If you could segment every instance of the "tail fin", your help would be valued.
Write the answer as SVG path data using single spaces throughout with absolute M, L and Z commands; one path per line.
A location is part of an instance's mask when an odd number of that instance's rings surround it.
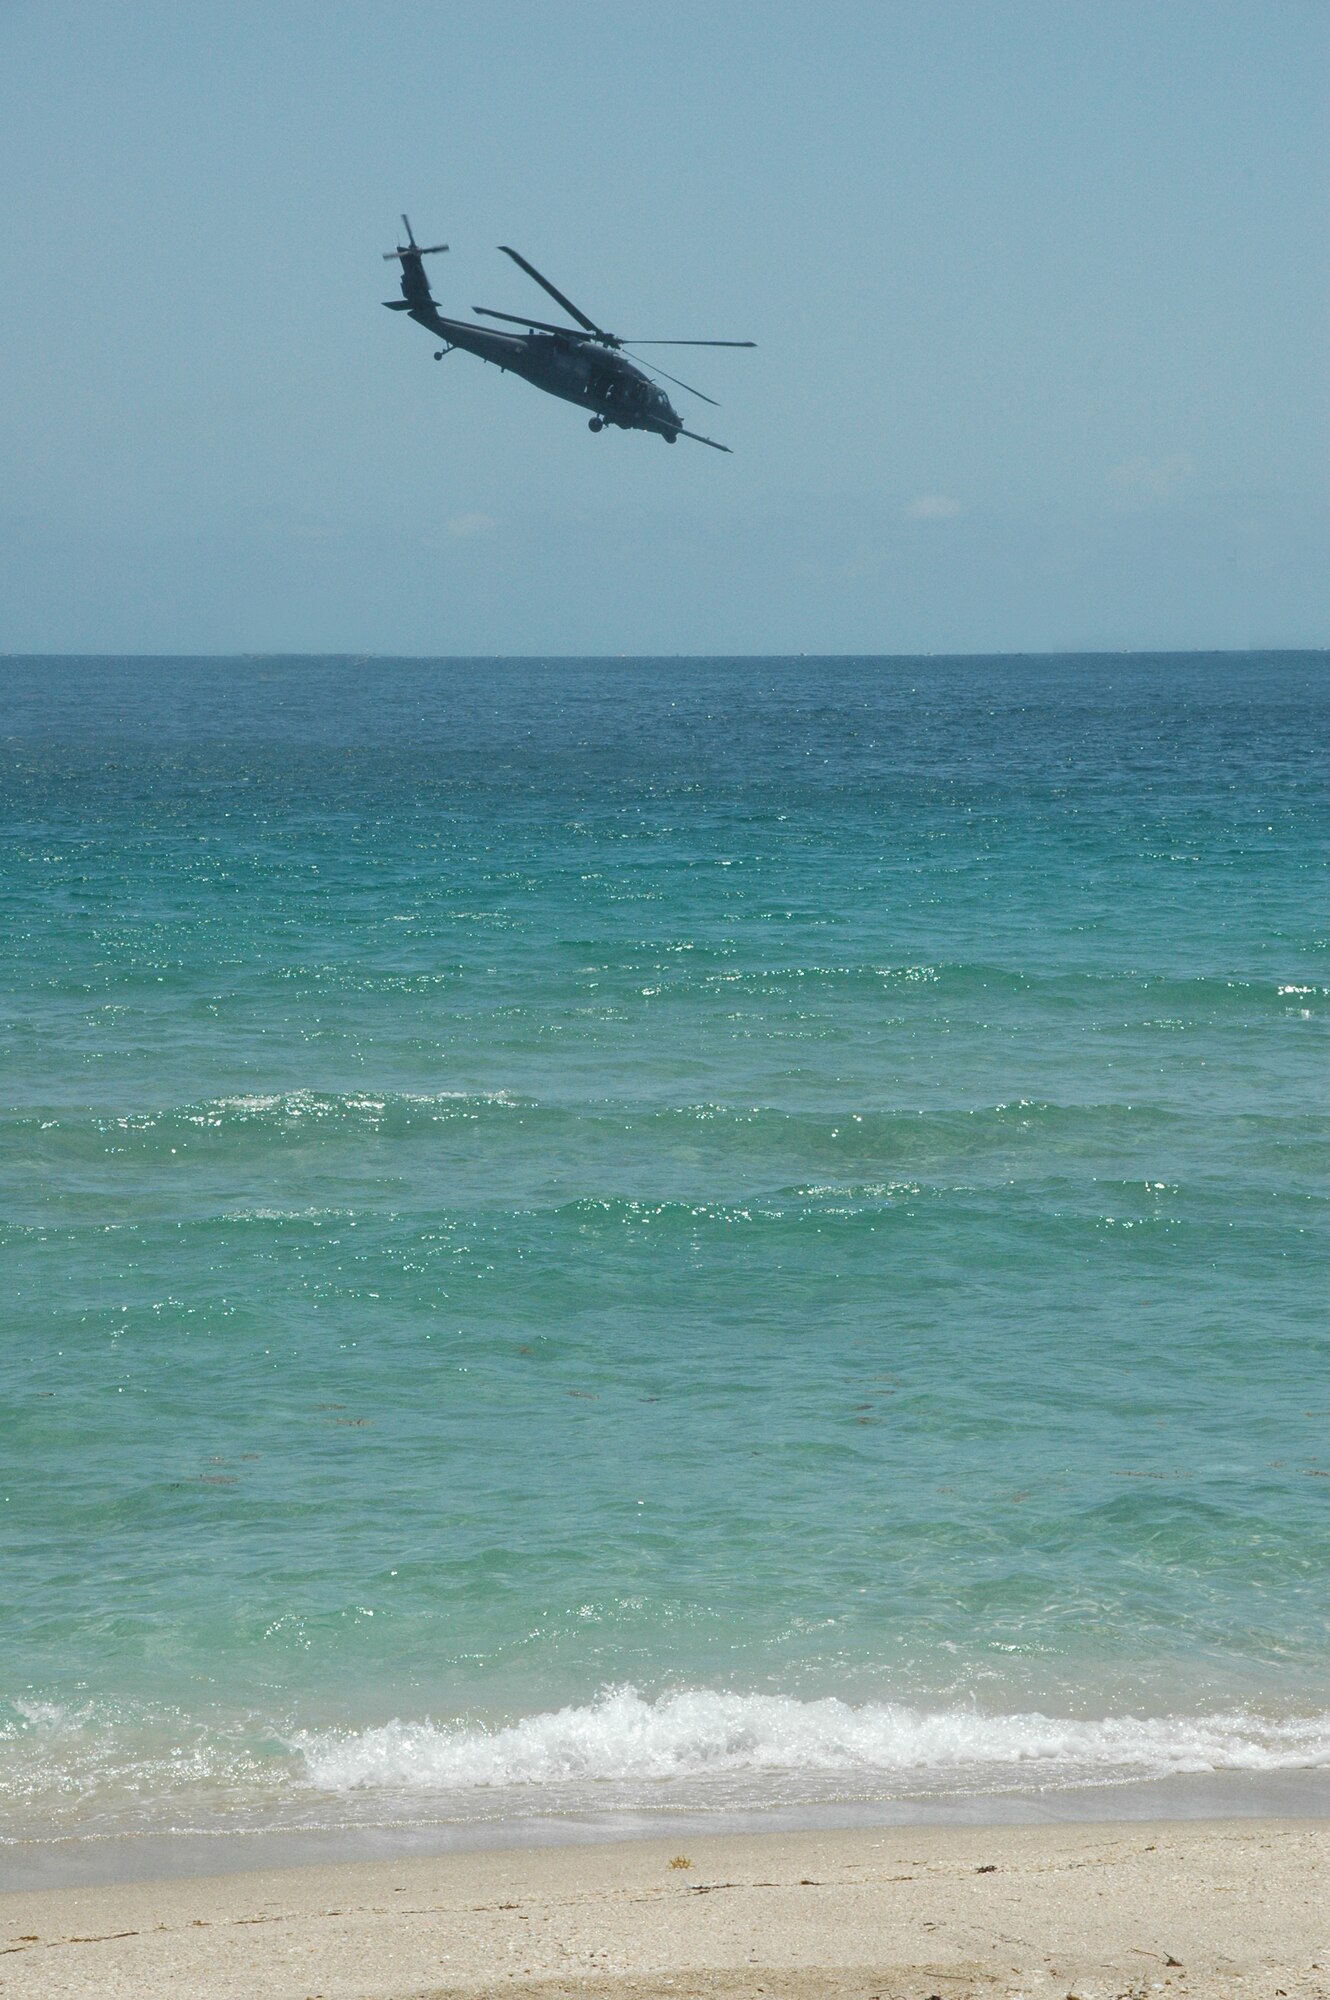
M 406 310 L 433 308 L 434 302 L 424 270 L 422 259 L 426 256 L 445 252 L 449 246 L 445 244 L 423 247 L 416 244 L 409 220 L 405 214 L 401 218 L 408 238 L 405 245 L 400 244 L 391 252 L 383 253 L 384 261 L 400 260 L 402 268 L 401 279 L 402 301 L 386 302 L 392 310 Z

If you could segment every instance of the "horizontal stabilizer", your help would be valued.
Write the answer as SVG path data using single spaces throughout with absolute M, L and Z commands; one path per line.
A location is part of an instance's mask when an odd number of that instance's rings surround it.
M 387 301 L 382 302 L 387 309 L 399 311 L 409 311 L 411 308 L 411 302 L 404 299 Z

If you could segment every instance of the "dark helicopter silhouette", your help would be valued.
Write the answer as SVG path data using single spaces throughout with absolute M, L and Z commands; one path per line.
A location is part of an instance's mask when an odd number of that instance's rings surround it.
M 536 387 L 592 411 L 588 427 L 596 433 L 611 425 L 656 433 L 672 444 L 680 434 L 726 452 L 731 448 L 686 428 L 662 388 L 649 377 L 654 373 L 714 406 L 714 399 L 649 364 L 636 362 L 624 352 L 624 340 L 596 325 L 514 249 L 499 246 L 578 323 L 569 329 L 486 308 L 473 308 L 476 313 L 528 329 L 522 334 L 503 333 L 440 315 L 431 293 L 421 259 L 447 250 L 448 245 L 417 246 L 408 217 L 402 216 L 408 241 L 383 257 L 401 260 L 401 299 L 385 302 L 390 310 L 403 311 L 444 342 L 434 359 L 459 348 L 525 378 Z M 641 341 L 634 344 L 754 348 L 752 341 Z

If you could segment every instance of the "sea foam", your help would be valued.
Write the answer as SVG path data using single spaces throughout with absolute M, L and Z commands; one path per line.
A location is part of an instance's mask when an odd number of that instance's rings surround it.
M 333 1792 L 366 1789 L 450 1791 L 484 1787 L 560 1785 L 579 1781 L 637 1784 L 745 1773 L 897 1777 L 927 1785 L 930 1775 L 1038 1766 L 1038 1776 L 1075 1783 L 1121 1775 L 1148 1777 L 1216 1771 L 1269 1771 L 1330 1766 L 1330 1714 L 1279 1721 L 1241 1710 L 1194 1716 L 1059 1718 L 1036 1713 L 986 1714 L 967 1707 L 932 1711 L 899 1704 L 851 1705 L 837 1698 L 814 1700 L 700 1690 L 670 1693 L 651 1701 L 630 1687 L 604 1691 L 593 1703 L 534 1714 L 500 1727 L 398 1720 L 360 1732 L 307 1732 L 294 1741 L 311 1784 Z

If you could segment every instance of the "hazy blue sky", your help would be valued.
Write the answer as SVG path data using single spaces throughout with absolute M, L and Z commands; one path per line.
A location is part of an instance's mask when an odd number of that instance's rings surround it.
M 0 0 L 0 361 L 0 650 L 502 652 L 907 651 L 1330 643 L 1327 369 L 1330 9 L 1325 0 L 617 0 L 378 0 L 373 6 L 324 0 Z M 754 337 L 755 354 L 698 353 L 681 369 L 724 404 L 692 411 L 736 456 L 619 432 L 593 438 L 577 411 L 458 354 L 435 366 L 427 334 L 384 310 L 399 209 L 453 251 L 432 266 L 443 309 L 549 307 L 494 246 L 513 242 L 605 324 L 636 334 Z

